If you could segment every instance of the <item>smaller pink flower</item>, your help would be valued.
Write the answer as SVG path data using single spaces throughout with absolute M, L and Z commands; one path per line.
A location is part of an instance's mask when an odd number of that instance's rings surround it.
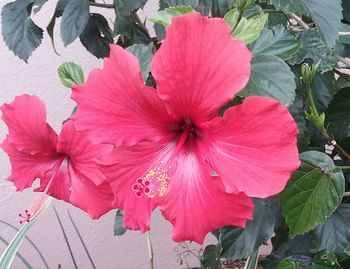
M 112 193 L 110 185 L 106 180 L 104 175 L 97 168 L 93 160 L 109 151 L 110 147 L 93 144 L 82 134 L 75 130 L 73 122 L 69 120 L 63 126 L 59 136 L 46 122 L 46 111 L 43 102 L 36 97 L 25 94 L 16 97 L 12 103 L 6 104 L 1 107 L 3 121 L 7 124 L 9 133 L 0 146 L 8 155 L 10 159 L 12 170 L 9 180 L 13 182 L 18 191 L 31 187 L 35 179 L 40 178 L 40 185 L 36 190 L 70 203 L 84 210 L 93 218 L 97 218 L 109 211 L 113 208 L 114 195 Z M 26 212 L 25 218 L 36 213 L 35 211 L 40 205 L 36 205 L 30 212 Z

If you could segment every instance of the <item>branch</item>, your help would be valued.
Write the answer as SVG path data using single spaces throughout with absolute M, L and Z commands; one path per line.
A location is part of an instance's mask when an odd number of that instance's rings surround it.
M 298 22 L 298 24 L 302 26 L 305 29 L 310 29 L 310 27 L 298 16 L 294 13 L 289 12 L 288 15 L 289 16 Z M 342 57 L 338 55 L 335 55 L 336 59 L 341 62 L 345 64 L 346 66 L 350 66 L 350 60 Z M 344 33 L 346 32 L 342 32 L 340 33 Z
M 342 72 L 336 69 L 334 69 L 333 72 L 346 80 L 350 82 L 350 75 Z
M 104 8 L 114 9 L 115 8 L 114 4 L 97 3 L 96 2 L 89 1 L 89 5 L 92 6 Z
M 294 13 L 290 12 L 289 12 L 286 14 L 295 20 L 295 21 L 305 29 L 309 29 L 310 27 L 298 16 Z

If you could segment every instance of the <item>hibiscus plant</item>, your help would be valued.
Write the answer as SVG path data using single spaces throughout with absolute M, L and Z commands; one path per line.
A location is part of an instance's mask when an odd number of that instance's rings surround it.
M 61 39 L 66 47 L 79 37 L 83 46 L 96 57 L 103 58 L 103 68 L 91 70 L 85 81 L 82 69 L 77 64 L 65 63 L 59 69 L 59 75 L 64 86 L 71 88 L 76 107 L 71 116 L 63 124 L 59 135 L 47 124 L 45 104 L 37 97 L 22 93 L 10 103 L 1 105 L 2 119 L 8 127 L 8 134 L 0 146 L 9 155 L 12 171 L 8 178 L 19 191 L 30 187 L 37 178 L 40 184 L 36 191 L 42 192 L 35 203 L 21 215 L 23 223 L 30 223 L 38 217 L 50 196 L 71 203 L 95 218 L 116 209 L 115 235 L 123 235 L 127 229 L 149 233 L 151 212 L 157 208 L 172 225 L 172 239 L 177 242 L 193 241 L 201 245 L 209 232 L 216 237 L 218 243 L 205 246 L 197 255 L 200 268 L 245 268 L 285 269 L 310 268 L 350 268 L 350 172 L 350 60 L 346 58 L 350 53 L 350 0 L 159 0 L 159 11 L 147 18 L 147 25 L 140 19 L 138 10 L 144 7 L 148 0 L 113 1 L 59 0 L 46 30 L 54 45 L 54 30 L 56 19 L 60 17 Z M 40 45 L 44 32 L 31 18 L 48 0 L 16 0 L 6 4 L 1 12 L 3 40 L 12 52 L 26 62 L 36 48 L 40 54 Z M 116 10 L 113 28 L 102 14 L 89 11 L 91 7 Z M 269 245 L 270 255 L 258 255 L 262 245 Z M 155 36 L 150 35 L 149 27 L 155 27 Z

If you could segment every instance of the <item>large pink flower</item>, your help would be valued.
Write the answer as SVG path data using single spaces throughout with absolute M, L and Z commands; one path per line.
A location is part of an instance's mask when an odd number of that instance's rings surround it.
M 154 57 L 151 70 L 156 82 L 157 90 L 144 86 L 138 62 L 134 56 L 117 46 L 111 46 L 111 57 L 104 59 L 104 69 L 92 71 L 86 83 L 73 89 L 73 99 L 78 103 L 78 112 L 73 119 L 78 129 L 88 133 L 93 140 L 97 142 L 116 145 L 113 152 L 100 161 L 102 170 L 110 181 L 114 192 L 119 200 L 119 206 L 125 210 L 124 225 L 133 229 L 148 230 L 151 211 L 158 206 L 164 215 L 174 226 L 173 237 L 174 241 L 191 240 L 201 243 L 208 232 L 224 225 L 244 226 L 247 219 L 251 219 L 253 206 L 250 197 L 266 197 L 280 192 L 284 187 L 290 175 L 299 165 L 296 143 L 297 127 L 286 107 L 274 100 L 262 97 L 249 97 L 242 104 L 229 108 L 221 118 L 217 110 L 245 86 L 249 78 L 251 54 L 242 41 L 233 39 L 230 34 L 231 30 L 224 20 L 218 18 L 210 19 L 197 13 L 191 13 L 174 19 L 167 31 L 165 41 Z
M 97 218 L 113 208 L 114 197 L 110 185 L 92 160 L 110 151 L 110 146 L 100 146 L 93 144 L 82 134 L 76 131 L 72 121 L 65 122 L 59 137 L 55 132 L 46 122 L 46 112 L 44 104 L 36 97 L 28 95 L 16 96 L 14 102 L 1 106 L 2 119 L 8 126 L 9 133 L 0 146 L 9 156 L 12 168 L 12 172 L 9 178 L 19 191 L 32 186 L 34 179 L 41 178 L 40 187 L 36 190 L 43 191 L 49 195 L 68 202 L 84 210 L 93 218 Z

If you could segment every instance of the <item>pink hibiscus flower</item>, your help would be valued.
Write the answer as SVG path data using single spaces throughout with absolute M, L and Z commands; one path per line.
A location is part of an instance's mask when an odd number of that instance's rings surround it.
M 104 59 L 104 69 L 92 71 L 86 83 L 73 89 L 72 98 L 78 103 L 78 112 L 73 118 L 78 129 L 87 133 L 96 142 L 116 145 L 113 152 L 100 161 L 102 170 L 111 184 L 113 190 L 119 201 L 119 207 L 124 209 L 124 226 L 134 229 L 148 230 L 151 211 L 158 206 L 164 215 L 173 225 L 173 237 L 175 241 L 191 240 L 201 243 L 207 233 L 224 225 L 244 226 L 247 219 L 251 219 L 253 206 L 250 197 L 265 197 L 281 192 L 291 174 L 299 165 L 296 143 L 297 127 L 286 107 L 274 100 L 263 97 L 248 97 L 242 104 L 229 108 L 222 117 L 218 117 L 218 110 L 246 85 L 249 78 L 251 54 L 242 41 L 233 39 L 230 34 L 231 30 L 223 19 L 203 17 L 197 13 L 191 13 L 173 18 L 171 26 L 167 28 L 166 38 L 161 47 L 156 53 L 152 62 L 151 70 L 156 82 L 157 90 L 144 86 L 137 58 L 116 45 L 111 46 L 110 58 Z
M 100 172 L 93 159 L 100 156 L 110 150 L 110 146 L 100 146 L 93 144 L 82 134 L 76 131 L 72 121 L 66 121 L 59 136 L 55 132 L 46 122 L 46 112 L 44 104 L 36 97 L 24 94 L 16 97 L 12 103 L 6 104 L 1 107 L 3 121 L 7 124 L 9 133 L 0 146 L 9 156 L 12 168 L 12 172 L 9 178 L 19 191 L 32 186 L 35 179 L 40 178 L 40 186 L 37 190 L 54 197 L 68 202 L 84 210 L 93 218 L 97 218 L 112 209 L 114 197 L 109 183 L 105 180 L 105 176 Z M 38 210 L 44 199 L 40 198 L 30 210 L 26 210 L 27 215 L 25 220 L 29 221 L 30 217 Z

